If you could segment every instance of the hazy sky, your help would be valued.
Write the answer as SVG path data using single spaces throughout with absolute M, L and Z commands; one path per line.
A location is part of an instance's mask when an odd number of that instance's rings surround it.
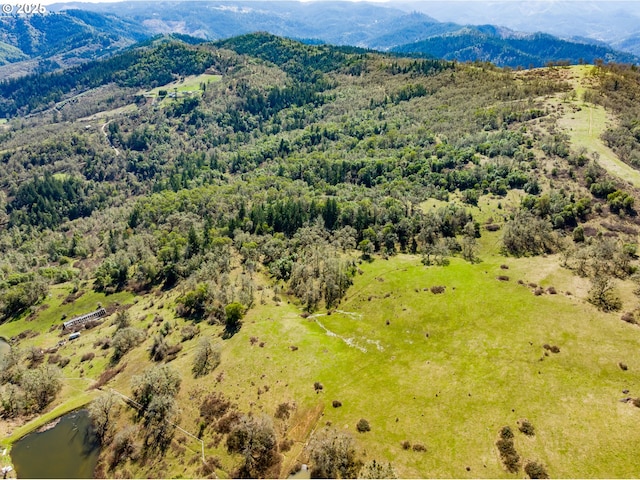
M 511 3 L 523 3 L 527 0 L 337 0 L 340 1 L 364 1 L 372 3 L 386 3 L 391 5 L 396 4 L 412 4 L 423 3 L 427 4 L 434 1 L 441 3 L 445 1 L 451 3 L 458 1 L 473 1 L 479 3 L 494 4 L 502 2 Z M 28 3 L 34 3 L 48 5 L 56 3 L 74 3 L 78 2 L 89 3 L 114 3 L 118 1 L 150 1 L 148 0 L 71 0 L 68 2 L 64 0 L 37 0 L 37 2 L 27 2 L 23 0 L 2 0 L 2 3 L 8 3 L 14 5 Z M 567 2 L 586 3 L 585 0 L 533 0 L 533 3 L 563 3 Z M 629 3 L 640 3 L 640 0 L 596 0 L 599 4 L 613 2 L 618 3 L 622 2 Z M 303 1 L 337 1 L 335 0 L 300 0 Z M 262 0 L 241 0 L 244 1 L 252 1 L 259 2 Z M 213 1 L 235 1 L 233 0 L 210 0 Z M 182 1 L 180 0 L 170 0 L 173 1 Z
M 387 3 L 391 4 L 398 3 L 427 3 L 431 1 L 444 1 L 442 0 L 409 0 L 409 2 L 406 0 L 337 0 L 340 1 L 365 1 L 374 3 Z M 113 3 L 116 1 L 149 1 L 147 0 L 71 0 L 68 3 L 75 3 L 78 1 L 85 3 Z M 492 3 L 501 2 L 516 3 L 526 1 L 524 0 L 470 0 L 480 3 Z M 67 3 L 67 2 L 63 0 L 38 0 L 37 3 L 46 5 L 56 3 Z M 14 4 L 12 5 L 28 3 L 22 0 L 3 0 L 2 3 Z M 621 2 L 638 2 L 639 0 L 599 0 L 599 2 L 605 3 L 609 1 Z M 559 0 L 535 0 L 533 1 L 540 2 L 557 3 Z M 561 1 L 583 2 L 585 0 L 560 0 Z M 337 1 L 335 0 L 301 0 L 304 1 Z M 462 1 L 470 1 L 468 0 L 445 0 L 449 2 Z M 254 1 L 258 2 L 262 0 L 243 0 L 246 1 Z M 232 0 L 215 0 L 218 1 L 234 1 Z M 180 0 L 171 0 L 174 1 L 182 1 Z

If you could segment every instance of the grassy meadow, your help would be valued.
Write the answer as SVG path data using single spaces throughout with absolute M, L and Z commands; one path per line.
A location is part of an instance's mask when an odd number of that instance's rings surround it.
M 416 256 L 401 255 L 360 265 L 361 271 L 338 310 L 303 318 L 294 304 L 269 300 L 250 310 L 239 333 L 223 342 L 219 328 L 201 324 L 201 335 L 210 335 L 224 346 L 221 366 L 206 377 L 195 380 L 190 373 L 191 359 L 199 337 L 186 342 L 172 366 L 184 373 L 179 402 L 182 411 L 181 428 L 197 433 L 199 400 L 209 391 L 219 390 L 236 402 L 241 410 L 273 414 L 279 402 L 296 402 L 294 418 L 278 427 L 299 442 L 285 457 L 284 467 L 293 464 L 312 430 L 329 423 L 354 434 L 363 458 L 392 461 L 400 477 L 509 477 L 501 464 L 495 444 L 500 427 L 509 424 L 516 433 L 515 447 L 523 459 L 541 460 L 553 477 L 631 477 L 640 467 L 640 460 L 633 454 L 640 435 L 636 427 L 640 410 L 620 401 L 626 388 L 633 395 L 640 381 L 640 329 L 620 321 L 619 314 L 601 314 L 576 294 L 576 278 L 558 267 L 557 257 L 514 259 L 487 255 L 475 265 L 456 259 L 447 267 L 424 267 Z M 173 324 L 168 343 L 179 343 L 179 327 L 186 322 L 173 316 L 171 297 L 165 293 L 134 298 L 129 293 L 107 296 L 87 292 L 73 304 L 60 305 L 65 292 L 61 286 L 35 320 L 10 323 L 0 326 L 0 336 L 12 337 L 26 325 L 41 334 L 20 344 L 46 346 L 59 340 L 58 331 L 49 331 L 51 325 L 59 324 L 62 312 L 73 315 L 114 303 L 129 304 L 134 325 L 148 329 L 147 341 L 120 360 L 127 367 L 108 386 L 128 395 L 131 377 L 148 366 L 147 347 L 160 322 L 152 322 L 156 314 Z M 65 370 L 65 386 L 48 419 L 66 405 L 77 406 L 93 397 L 86 389 L 108 363 L 107 352 L 92 348 L 93 341 L 113 333 L 108 321 L 58 351 L 73 358 Z M 170 476 L 194 476 L 193 470 L 185 463 L 168 461 Z M 530 438 L 518 432 L 516 422 L 526 417 L 535 427 L 536 435 Z M 205 434 L 206 454 L 222 456 L 225 444 L 212 445 Z M 360 417 L 369 420 L 372 431 L 362 434 L 354 428 Z M 546 289 L 553 286 L 557 293 L 534 296 L 532 282 Z M 426 452 L 402 449 L 402 441 L 425 445 Z M 87 363 L 80 362 L 81 354 L 94 350 L 97 356 Z M 29 428 L 2 433 L 14 440 Z M 545 354 L 544 344 L 559 346 L 560 352 Z M 192 456 L 198 456 L 198 442 L 188 440 Z M 445 286 L 445 293 L 433 294 L 432 286 Z M 233 460 L 227 457 L 222 466 L 231 471 Z M 317 380 L 325 387 L 317 394 L 313 387 Z M 627 363 L 629 371 L 621 371 L 617 362 Z M 340 408 L 332 408 L 332 400 L 343 402 Z
M 168 93 L 172 93 L 176 91 L 179 93 L 186 92 L 193 92 L 200 91 L 200 87 L 203 82 L 205 84 L 219 82 L 223 76 L 212 74 L 201 74 L 199 75 L 193 75 L 187 76 L 176 81 L 147 91 L 141 92 L 147 95 L 158 97 L 160 90 L 166 90 Z

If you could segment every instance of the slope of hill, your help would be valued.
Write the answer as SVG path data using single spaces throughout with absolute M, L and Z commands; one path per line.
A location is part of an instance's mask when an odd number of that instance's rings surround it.
M 25 16 L 0 16 L 0 42 L 12 47 L 14 54 L 10 56 L 4 55 L 0 56 L 0 74 L 5 78 L 35 71 L 43 72 L 70 66 L 105 56 L 148 37 L 149 33 L 136 23 L 111 15 L 104 15 L 87 11 L 68 10 L 63 13 Z M 14 63 L 29 59 L 29 62 L 17 65 Z
M 606 46 L 562 40 L 547 34 L 518 34 L 491 26 L 469 27 L 450 33 L 430 37 L 424 40 L 405 45 L 394 47 L 392 51 L 405 54 L 420 53 L 450 60 L 467 61 L 477 60 L 491 62 L 501 66 L 539 67 L 551 63 L 565 61 L 572 64 L 582 62 L 593 63 L 597 58 L 607 62 L 638 63 L 639 58 L 629 53 L 617 52 Z
M 631 477 L 639 470 L 640 340 L 637 278 L 638 183 L 621 177 L 638 163 L 638 69 L 606 65 L 514 71 L 493 66 L 399 57 L 349 47 L 313 46 L 261 33 L 195 46 L 168 38 L 60 73 L 27 77 L 2 94 L 13 104 L 30 91 L 28 105 L 53 106 L 0 124 L 0 335 L 12 345 L 0 371 L 0 451 L 53 416 L 88 403 L 103 445 L 96 478 L 286 477 L 306 463 L 316 477 Z M 108 315 L 83 326 L 81 337 L 68 342 L 62 323 L 101 305 Z M 55 90 L 64 86 L 63 100 L 55 104 Z M 604 128 L 607 148 L 594 138 Z
M 208 2 L 121 2 L 117 4 L 99 3 L 94 4 L 76 3 L 53 5 L 53 9 L 80 8 L 105 13 L 115 14 L 131 19 L 156 33 L 177 32 L 214 40 L 257 31 L 266 31 L 273 34 L 301 39 L 319 39 L 327 43 L 385 50 L 392 49 L 406 53 L 424 53 L 427 48 L 440 58 L 489 61 L 501 66 L 514 66 L 543 65 L 549 61 L 571 60 L 576 63 L 581 58 L 589 62 L 598 57 L 609 61 L 638 62 L 638 58 L 630 54 L 620 53 L 605 45 L 595 45 L 594 40 L 587 42 L 569 41 L 543 34 L 532 34 L 516 41 L 517 33 L 501 34 L 488 33 L 481 27 L 464 27 L 458 23 L 440 22 L 425 13 L 405 11 L 391 6 L 351 2 Z M 536 31 L 544 29 L 545 23 L 538 23 Z M 505 33 L 506 29 L 490 27 Z M 428 6 L 423 8 L 428 13 Z
M 573 37 L 582 37 L 605 42 L 612 45 L 640 32 L 640 9 L 638 2 L 614 0 L 583 0 L 578 4 L 570 0 L 559 0 L 551 2 L 544 0 L 525 1 L 519 0 L 484 2 L 457 0 L 456 2 L 432 0 L 428 2 L 407 2 L 402 4 L 403 8 L 425 12 L 441 21 L 452 21 L 465 24 L 488 24 L 501 25 L 514 30 L 531 33 L 542 31 L 565 39 Z M 630 53 L 638 53 L 626 49 Z

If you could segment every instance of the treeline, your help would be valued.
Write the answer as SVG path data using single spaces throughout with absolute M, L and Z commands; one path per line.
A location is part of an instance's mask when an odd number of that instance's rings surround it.
M 49 173 L 45 173 L 44 177 L 38 177 L 21 185 L 14 198 L 6 207 L 9 214 L 9 226 L 31 225 L 41 228 L 55 228 L 64 221 L 73 220 L 77 218 L 89 216 L 93 210 L 107 203 L 110 188 L 106 186 L 96 189 L 92 184 L 73 177 L 56 177 Z
M 272 63 L 281 68 L 292 78 L 302 83 L 314 83 L 322 78 L 322 74 L 343 69 L 347 70 L 365 60 L 367 50 L 354 47 L 338 47 L 326 45 L 316 45 L 312 46 L 266 33 L 256 33 L 241 36 L 214 43 L 215 46 L 232 50 L 239 54 L 252 56 Z
M 451 70 L 455 68 L 455 62 L 435 59 L 423 59 L 419 60 L 416 60 L 409 62 L 400 63 L 396 61 L 387 66 L 387 71 L 393 75 L 413 73 L 411 74 L 432 75 L 447 70 Z

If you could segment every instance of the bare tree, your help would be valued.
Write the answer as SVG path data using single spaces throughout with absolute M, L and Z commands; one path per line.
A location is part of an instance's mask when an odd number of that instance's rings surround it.
M 366 463 L 362 468 L 358 474 L 358 479 L 394 479 L 398 477 L 393 467 L 390 463 L 385 464 L 379 463 L 375 460 Z
M 354 440 L 348 433 L 339 431 L 332 428 L 325 428 L 311 439 L 309 446 L 309 457 L 312 464 L 311 478 L 356 478 L 358 472 L 362 464 L 357 459 Z
M 142 406 L 139 416 L 143 416 L 155 396 L 166 396 L 175 397 L 180 388 L 181 380 L 180 375 L 174 369 L 167 365 L 150 367 L 141 374 L 132 378 L 132 385 L 133 399 Z
M 145 436 L 144 441 L 144 445 L 146 449 L 158 451 L 164 453 L 172 441 L 176 428 L 175 424 L 178 419 L 178 409 L 175 399 L 169 395 L 158 395 L 153 397 L 146 410 L 144 415 L 143 428 Z
M 96 434 L 101 444 L 106 444 L 110 439 L 113 432 L 114 425 L 114 421 L 117 416 L 119 411 L 118 396 L 112 392 L 107 392 L 98 397 L 89 405 L 88 410 L 90 418 Z
M 591 279 L 592 284 L 588 298 L 589 302 L 604 311 L 617 311 L 622 307 L 622 303 L 619 297 L 615 291 L 615 286 L 611 277 L 605 272 L 601 270 L 596 270 Z
M 243 457 L 243 462 L 236 475 L 241 478 L 256 478 L 264 476 L 268 471 L 280 462 L 275 431 L 270 417 L 264 415 L 257 417 L 243 415 L 238 421 L 229 435 L 227 441 L 227 448 L 230 453 L 238 453 Z

